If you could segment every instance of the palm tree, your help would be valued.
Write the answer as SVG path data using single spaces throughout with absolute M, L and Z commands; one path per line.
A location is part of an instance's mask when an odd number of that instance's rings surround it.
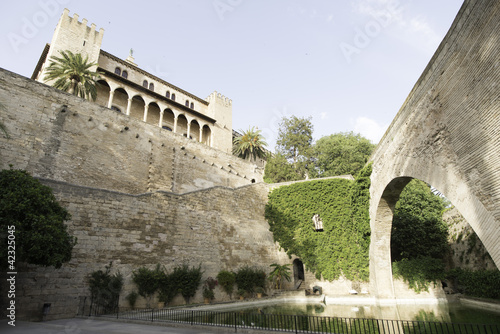
M 90 68 L 97 65 L 97 63 L 88 63 L 88 56 L 83 59 L 80 53 L 73 54 L 72 52 L 67 50 L 68 51 L 60 51 L 61 57 L 51 56 L 51 63 L 47 68 L 47 72 L 44 78 L 45 81 L 55 80 L 53 85 L 54 87 L 80 97 L 85 98 L 91 98 L 94 102 L 97 97 L 96 81 L 99 77 L 99 72 L 90 70 Z
M 240 130 L 244 135 L 237 137 L 233 140 L 233 153 L 239 157 L 245 159 L 251 156 L 255 159 L 257 158 L 263 158 L 266 156 L 266 152 L 265 148 L 267 145 L 262 135 L 260 130 L 257 130 L 253 127 L 248 130 L 244 132 Z
M 291 280 L 289 264 L 284 265 L 280 265 L 276 263 L 274 263 L 269 266 L 274 267 L 273 271 L 269 274 L 269 280 L 273 281 L 274 282 L 277 289 L 281 289 L 283 281 L 285 278 L 288 282 L 289 281 Z

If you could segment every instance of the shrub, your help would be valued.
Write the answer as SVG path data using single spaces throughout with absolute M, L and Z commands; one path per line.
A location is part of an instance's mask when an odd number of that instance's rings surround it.
M 181 266 L 174 268 L 173 272 L 169 275 L 169 279 L 171 279 L 173 284 L 182 295 L 187 303 L 189 303 L 190 298 L 194 296 L 200 284 L 202 275 L 201 264 L 197 267 L 190 268 L 186 263 Z
M 249 293 L 249 294 L 254 293 L 256 287 L 260 287 L 265 288 L 266 275 L 263 270 L 251 268 L 247 266 L 241 268 L 236 272 L 235 277 L 235 281 L 238 286 L 238 290 L 243 290 Z
M 126 298 L 131 308 L 134 309 L 136 301 L 139 295 L 138 294 L 135 290 L 131 292 L 126 296 Z
M 233 272 L 225 271 L 227 270 L 223 270 L 218 273 L 216 277 L 220 285 L 225 292 L 231 297 L 232 294 L 234 289 L 235 279 L 235 275 Z
M 112 263 L 105 267 L 105 271 L 99 270 L 93 272 L 88 276 L 88 281 L 92 302 L 100 307 L 105 312 L 114 310 L 118 304 L 119 296 L 123 287 L 123 277 L 119 272 L 112 275 L 110 274 Z
M 160 280 L 161 280 L 163 272 L 162 271 L 159 264 L 152 270 L 144 267 L 142 267 L 132 273 L 132 278 L 138 289 L 138 294 L 147 299 L 146 300 L 147 307 L 150 307 L 151 298 L 158 289 Z

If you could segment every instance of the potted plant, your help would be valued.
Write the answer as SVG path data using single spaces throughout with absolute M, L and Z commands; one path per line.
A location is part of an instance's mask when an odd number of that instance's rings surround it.
M 259 286 L 260 287 L 256 287 L 255 291 L 257 296 L 257 298 L 260 298 L 258 299 L 262 298 L 262 297 L 265 292 L 264 288 Z

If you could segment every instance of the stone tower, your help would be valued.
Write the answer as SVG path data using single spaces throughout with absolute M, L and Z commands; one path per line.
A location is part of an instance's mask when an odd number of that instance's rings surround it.
M 80 53 L 84 59 L 88 56 L 88 61 L 96 63 L 98 62 L 104 31 L 103 27 L 97 32 L 96 25 L 92 23 L 90 27 L 87 26 L 87 19 L 83 19 L 81 23 L 78 20 L 79 16 L 75 13 L 72 18 L 69 15 L 69 10 L 65 8 L 57 25 L 44 62 L 36 77 L 37 81 L 45 82 L 43 79 L 45 75 L 45 70 L 49 63 L 52 56 L 60 57 L 60 51 L 68 50 L 74 53 Z M 96 68 L 91 68 L 91 70 L 96 70 Z
M 215 91 L 206 98 L 209 103 L 207 113 L 207 115 L 217 120 L 213 133 L 214 146 L 225 152 L 230 153 L 232 152 L 232 100 Z

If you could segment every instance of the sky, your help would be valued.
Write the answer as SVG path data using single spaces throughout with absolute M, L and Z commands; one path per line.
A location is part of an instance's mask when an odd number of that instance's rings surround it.
M 256 0 L 144 0 L 140 1 L 48 0 L 26 0 L 22 1 L 2 1 L 0 13 L 0 67 L 27 77 L 31 76 L 46 43 L 50 43 L 55 28 L 64 8 L 69 8 L 71 17 L 77 12 L 80 21 L 84 18 L 105 30 L 101 49 L 125 60 L 131 50 L 139 67 L 203 99 L 215 90 L 231 99 L 233 108 L 233 129 L 244 131 L 254 126 L 262 131 L 270 150 L 274 151 L 280 120 L 284 117 L 312 118 L 314 140 L 339 132 L 354 132 L 378 143 L 449 29 L 462 4 L 462 0 Z

